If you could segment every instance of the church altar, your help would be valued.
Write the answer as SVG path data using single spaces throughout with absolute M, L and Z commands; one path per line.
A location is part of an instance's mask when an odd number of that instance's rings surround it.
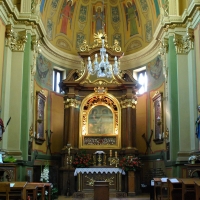
M 118 192 L 118 193 L 122 191 L 122 175 L 125 175 L 125 173 L 122 169 L 118 168 L 110 167 L 91 167 L 89 168 L 77 168 L 75 169 L 74 176 L 77 176 L 77 192 L 89 193 L 93 193 L 94 187 L 94 182 L 97 181 L 104 181 L 109 182 L 109 189 L 110 193 L 114 193 Z

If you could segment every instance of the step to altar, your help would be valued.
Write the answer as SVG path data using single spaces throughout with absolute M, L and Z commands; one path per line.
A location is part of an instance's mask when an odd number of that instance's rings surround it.
M 93 198 L 94 196 L 94 192 L 89 192 L 85 191 L 87 192 L 76 192 L 73 194 L 73 198 Z M 123 192 L 109 192 L 109 197 L 114 198 L 120 198 L 127 197 L 127 193 Z

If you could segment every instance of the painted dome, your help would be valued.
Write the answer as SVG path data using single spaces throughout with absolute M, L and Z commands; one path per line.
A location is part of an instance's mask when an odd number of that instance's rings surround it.
M 102 31 L 102 27 L 107 35 L 109 44 L 112 45 L 117 39 L 125 55 L 128 55 L 137 52 L 149 45 L 153 39 L 153 35 L 159 22 L 160 16 L 160 8 L 165 0 L 106 0 L 102 1 L 98 0 L 55 0 L 49 1 L 45 0 L 41 0 L 40 11 L 43 24 L 46 30 L 47 37 L 50 43 L 58 49 L 66 53 L 76 55 L 81 45 L 85 39 L 89 45 L 95 41 L 93 37 L 95 33 Z

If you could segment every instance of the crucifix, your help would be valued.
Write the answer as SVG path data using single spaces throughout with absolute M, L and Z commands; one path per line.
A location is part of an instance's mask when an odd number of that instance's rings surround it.
M 145 154 L 149 153 L 148 152 L 148 148 L 151 152 L 152 154 L 153 152 L 150 145 L 153 134 L 153 130 L 151 130 L 151 134 L 149 138 L 149 139 L 148 141 L 145 135 L 145 132 L 142 136 L 144 139 L 146 143 L 146 149 Z

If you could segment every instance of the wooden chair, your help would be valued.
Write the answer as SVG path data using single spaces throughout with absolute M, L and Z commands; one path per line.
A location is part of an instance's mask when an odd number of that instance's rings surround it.
M 9 200 L 10 185 L 10 183 L 8 182 L 0 182 L 0 200 L 3 199 Z

